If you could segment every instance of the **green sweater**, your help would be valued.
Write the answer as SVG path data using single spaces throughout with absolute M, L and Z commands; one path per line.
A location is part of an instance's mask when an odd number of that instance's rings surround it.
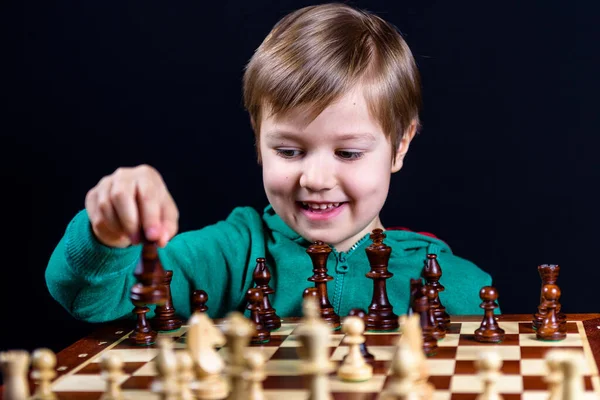
M 223 317 L 231 310 L 243 311 L 246 305 L 245 294 L 253 283 L 252 276 L 258 257 L 265 257 L 272 277 L 269 284 L 276 292 L 269 297 L 279 317 L 301 316 L 302 290 L 315 284 L 306 280 L 312 275 L 312 263 L 305 250 L 311 244 L 287 226 L 274 211 L 271 206 L 267 206 L 262 216 L 252 207 L 235 208 L 227 219 L 201 229 L 176 235 L 165 248 L 159 248 L 159 256 L 165 269 L 173 271 L 171 289 L 175 311 L 186 319 L 191 313 L 190 295 L 193 290 L 202 289 L 208 293 L 208 313 L 211 318 Z M 133 272 L 141 254 L 141 245 L 120 249 L 107 247 L 97 241 L 93 235 L 87 213 L 83 209 L 71 221 L 50 259 L 46 272 L 46 280 L 51 295 L 75 318 L 90 322 L 104 322 L 132 316 L 133 306 L 129 298 L 130 289 L 135 282 Z M 443 241 L 411 231 L 389 230 L 384 241 L 392 250 L 388 269 L 394 275 L 386 281 L 388 297 L 396 315 L 404 314 L 409 306 L 409 279 L 419 277 L 428 252 L 437 254 L 442 271 L 440 282 L 446 288 L 440 295 L 440 299 L 450 315 L 481 314 L 479 292 L 482 286 L 491 285 L 491 277 L 472 263 L 454 255 Z M 327 262 L 328 272 L 334 279 L 328 282 L 328 295 L 336 313 L 343 317 L 353 308 L 368 309 L 373 293 L 373 281 L 364 276 L 370 269 L 365 249 L 371 242 L 367 234 L 347 252 L 332 251 Z

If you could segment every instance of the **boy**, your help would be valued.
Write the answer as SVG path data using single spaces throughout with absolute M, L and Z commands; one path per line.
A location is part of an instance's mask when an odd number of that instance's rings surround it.
M 342 4 L 328 4 L 296 10 L 278 22 L 250 60 L 244 75 L 244 100 L 255 133 L 259 162 L 262 166 L 264 187 L 269 203 L 262 215 L 250 207 L 236 208 L 226 220 L 199 230 L 177 235 L 178 210 L 158 171 L 149 166 L 122 168 L 104 178 L 87 193 L 84 209 L 73 218 L 51 258 L 45 275 L 51 294 L 76 318 L 92 322 L 109 321 L 131 315 L 130 288 L 135 282 L 133 272 L 140 255 L 140 230 L 150 240 L 158 242 L 163 268 L 174 271 L 171 290 L 176 311 L 184 317 L 190 314 L 190 292 L 202 288 L 209 294 L 209 317 L 224 317 L 230 310 L 244 310 L 246 290 L 251 286 L 256 257 L 265 257 L 273 278 L 269 284 L 275 291 L 270 300 L 279 316 L 301 316 L 302 289 L 311 286 L 312 265 L 305 249 L 318 239 L 333 247 L 326 266 L 334 279 L 328 283 L 329 299 L 337 314 L 344 316 L 354 307 L 367 308 L 372 296 L 373 282 L 364 276 L 370 270 L 364 249 L 370 244 L 369 235 L 374 228 L 385 228 L 378 216 L 387 197 L 391 173 L 399 171 L 419 124 L 420 86 L 419 75 L 410 50 L 395 28 L 378 17 Z M 479 288 L 491 284 L 490 276 L 471 263 L 452 254 L 447 244 L 435 238 L 403 230 L 388 230 L 384 242 L 392 248 L 389 270 L 395 275 L 387 281 L 387 294 L 396 313 L 404 313 L 409 303 L 409 280 L 419 276 L 427 253 L 436 253 L 443 270 L 441 300 L 451 315 L 480 313 Z

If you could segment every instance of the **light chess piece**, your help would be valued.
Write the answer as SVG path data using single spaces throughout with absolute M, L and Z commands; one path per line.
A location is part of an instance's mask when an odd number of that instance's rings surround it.
M 32 365 L 33 369 L 30 377 L 36 382 L 36 391 L 30 400 L 56 400 L 57 396 L 51 391 L 51 383 L 57 374 L 55 370 L 56 364 L 56 355 L 49 349 L 45 348 L 35 349 L 32 355 Z

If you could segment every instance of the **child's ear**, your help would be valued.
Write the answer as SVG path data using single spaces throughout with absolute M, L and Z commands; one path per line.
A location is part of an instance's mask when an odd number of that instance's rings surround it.
M 416 133 L 417 129 L 417 121 L 413 120 L 404 135 L 397 150 L 392 164 L 391 171 L 393 173 L 397 172 L 401 169 L 403 165 L 403 161 L 406 154 L 408 152 L 409 146 Z

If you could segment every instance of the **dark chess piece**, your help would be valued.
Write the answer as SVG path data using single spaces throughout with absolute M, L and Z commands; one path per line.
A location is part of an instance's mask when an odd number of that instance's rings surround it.
M 277 329 L 281 327 L 281 318 L 276 314 L 276 310 L 272 306 L 269 300 L 269 295 L 275 292 L 268 284 L 271 278 L 270 270 L 267 267 L 265 258 L 256 258 L 257 263 L 253 274 L 253 278 L 257 288 L 261 289 L 263 293 L 263 301 L 261 309 L 261 320 L 266 329 L 270 331 Z
M 367 363 L 373 363 L 375 360 L 375 356 L 370 353 L 369 352 L 366 345 L 366 341 L 364 342 L 359 344 L 359 348 L 361 353 L 363 357 Z M 349 313 L 348 316 L 356 316 L 360 318 L 364 321 L 365 321 L 366 314 L 364 310 L 359 308 L 352 308 Z M 345 360 L 346 356 L 344 356 Z
M 208 306 L 206 304 L 208 300 L 208 296 L 206 291 L 200 289 L 192 291 L 191 300 L 191 305 L 192 313 L 197 312 L 205 312 L 208 310 Z
M 132 286 L 130 293 L 130 298 L 133 304 L 137 306 L 144 306 L 150 304 L 154 304 L 161 305 L 165 303 L 167 299 L 164 284 L 163 284 L 165 272 L 158 256 L 158 245 L 154 242 L 150 242 L 144 241 L 142 252 L 142 256 L 135 268 L 134 273 L 137 283 Z
M 427 259 L 423 268 L 421 275 L 425 280 L 426 285 L 432 286 L 436 291 L 436 295 L 434 299 L 430 301 L 437 323 L 441 325 L 444 330 L 448 330 L 451 322 L 450 317 L 442 303 L 439 297 L 439 293 L 445 290 L 445 288 L 439 281 L 442 275 L 442 271 L 438 261 L 436 254 L 428 254 Z
M 144 346 L 148 346 L 154 344 L 156 341 L 157 336 L 157 332 L 153 330 L 150 326 L 146 317 L 146 313 L 150 310 L 148 306 L 135 306 L 133 313 L 137 314 L 137 319 L 136 326 L 134 330 L 129 337 L 129 341 L 135 345 Z
M 321 318 L 325 321 L 335 330 L 341 329 L 341 323 L 339 315 L 336 314 L 328 298 L 327 289 L 327 282 L 334 279 L 327 274 L 327 259 L 332 250 L 329 246 L 321 241 L 317 241 L 309 246 L 306 252 L 311 258 L 313 266 L 313 275 L 307 281 L 314 282 L 318 293 L 319 306 L 320 305 Z
M 496 343 L 504 341 L 505 331 L 499 327 L 494 315 L 494 309 L 498 307 L 496 301 L 498 298 L 498 293 L 494 287 L 486 286 L 480 290 L 480 297 L 482 301 L 480 307 L 484 309 L 484 316 L 480 326 L 474 333 L 474 339 L 479 342 L 490 343 Z
M 420 317 L 420 321 L 423 338 L 423 350 L 426 356 L 430 357 L 436 355 L 438 350 L 437 339 L 432 334 L 432 333 L 436 326 L 435 324 L 432 325 L 428 317 L 429 303 L 427 296 L 417 295 L 414 300 L 413 304 L 414 308 L 414 313 L 417 313 Z
M 408 308 L 406 314 L 409 316 L 414 313 L 414 301 L 417 296 L 421 294 L 423 286 L 423 282 L 421 278 L 410 278 L 409 293 L 410 295 Z
M 263 324 L 261 320 L 261 315 L 260 313 L 264 295 L 261 289 L 255 288 L 249 288 L 245 297 L 248 303 L 246 309 L 250 311 L 250 320 L 254 323 L 255 333 L 249 342 L 253 344 L 262 344 L 270 341 L 270 332 Z
M 549 284 L 556 285 L 560 270 L 560 266 L 556 264 L 542 264 L 537 267 L 540 278 L 542 283 L 540 293 L 540 302 L 538 307 L 538 311 L 534 314 L 532 324 L 534 330 L 538 329 L 545 319 L 547 310 L 545 309 L 544 302 L 544 293 L 543 295 L 544 286 Z M 562 313 L 558 312 L 557 317 L 561 323 L 566 323 L 566 316 Z
M 368 308 L 368 312 L 365 320 L 366 330 L 389 331 L 397 330 L 399 327 L 398 315 L 393 312 L 393 307 L 390 303 L 387 295 L 386 280 L 394 275 L 388 271 L 388 264 L 392 249 L 382 242 L 386 236 L 381 229 L 374 229 L 370 237 L 373 243 L 367 247 L 366 251 L 370 266 L 370 270 L 366 275 L 366 277 L 373 280 L 373 290 L 372 301 Z
M 164 272 L 163 285 L 165 290 L 166 300 L 163 305 L 157 305 L 155 309 L 155 316 L 150 321 L 153 327 L 157 331 L 174 331 L 180 329 L 182 325 L 182 320 L 176 315 L 170 287 L 173 275 L 173 271 L 169 270 Z
M 429 302 L 429 307 L 427 313 L 428 325 L 434 326 L 431 333 L 434 337 L 438 341 L 445 338 L 446 334 L 445 325 L 440 323 L 440 321 L 436 319 L 435 311 L 432 306 L 432 302 L 438 297 L 437 289 L 430 285 L 425 285 L 422 290 Z
M 561 323 L 558 317 L 558 313 L 560 309 L 560 305 L 559 300 L 561 292 L 557 285 L 549 284 L 543 286 L 543 306 L 546 311 L 544 320 L 538 328 L 536 332 L 536 338 L 545 341 L 555 341 L 564 340 L 566 337 L 566 323 Z

